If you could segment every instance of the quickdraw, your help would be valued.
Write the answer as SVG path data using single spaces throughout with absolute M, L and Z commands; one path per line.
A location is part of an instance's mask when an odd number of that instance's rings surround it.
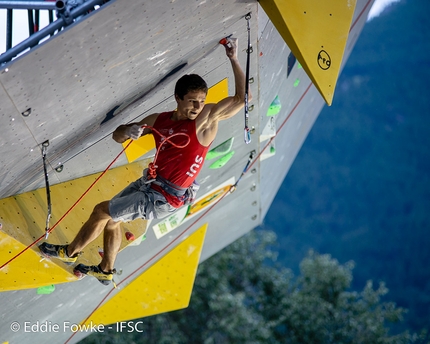
M 45 239 L 47 239 L 49 235 L 50 231 L 49 230 L 49 221 L 50 223 L 52 204 L 51 206 L 50 188 L 48 174 L 47 170 L 46 161 L 47 147 L 49 146 L 49 142 L 48 140 L 42 143 L 42 155 L 43 165 L 44 171 L 45 183 L 47 198 L 47 214 L 45 232 Z
M 247 172 L 250 165 L 253 160 L 256 153 L 256 151 L 254 150 L 252 151 L 251 151 L 246 165 L 245 166 L 245 167 L 237 181 L 236 181 L 234 185 L 232 185 L 230 189 L 230 193 L 232 193 L 236 190 L 238 185 L 242 178 Z
M 249 79 L 250 59 L 250 55 L 253 51 L 251 44 L 250 35 L 250 26 L 251 12 L 250 12 L 244 16 L 247 21 L 247 31 L 248 37 L 247 50 L 247 55 L 245 83 L 245 87 L 244 114 L 244 119 L 245 123 L 244 130 L 244 140 L 246 144 L 251 143 L 251 131 L 248 125 L 249 115 Z M 228 47 L 232 47 L 231 46 L 228 40 L 232 35 L 230 35 L 221 39 L 219 43 Z
M 250 57 L 251 52 L 252 54 L 252 49 L 250 39 L 250 26 L 251 12 L 244 16 L 247 21 L 248 44 L 247 47 L 247 55 L 245 85 L 245 94 L 244 117 L 245 121 L 244 134 L 244 140 L 246 144 L 252 143 L 251 142 L 251 132 L 248 126 L 249 112 L 249 107 L 248 103 L 249 97 L 249 79 Z

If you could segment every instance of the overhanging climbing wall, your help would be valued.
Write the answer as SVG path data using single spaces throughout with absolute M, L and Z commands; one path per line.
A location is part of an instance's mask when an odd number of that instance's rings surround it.
M 304 66 L 274 24 L 276 20 L 255 2 L 209 1 L 133 1 L 117 0 L 109 3 L 36 48 L 0 69 L 0 159 L 3 169 L 0 180 L 1 264 L 44 234 L 46 210 L 41 144 L 49 139 L 47 155 L 53 210 L 52 225 L 62 216 L 94 180 L 117 156 L 123 148 L 112 140 L 111 133 L 118 125 L 139 120 L 148 114 L 174 109 L 173 89 L 176 80 L 185 73 L 199 73 L 207 82 L 215 101 L 226 94 L 234 95 L 234 78 L 223 48 L 218 43 L 221 38 L 231 34 L 239 39 L 239 61 L 245 67 L 247 33 L 245 15 L 251 11 L 251 43 L 250 86 L 253 97 L 250 107 L 251 144 L 243 143 L 244 112 L 220 124 L 219 133 L 206 160 L 199 180 L 201 187 L 197 201 L 165 219 L 151 222 L 141 221 L 123 224 L 123 245 L 115 266 L 123 273 L 116 277 L 120 289 L 105 288 L 91 277 L 76 282 L 69 268 L 59 263 L 40 260 L 34 247 L 20 257 L 0 270 L 1 306 L 0 342 L 76 342 L 89 332 L 71 330 L 92 321 L 108 324 L 184 307 L 188 304 L 197 265 L 261 223 L 283 179 L 324 103 Z M 49 242 L 68 242 L 97 203 L 111 197 L 127 183 L 140 175 L 141 171 L 153 157 L 153 143 L 146 137 L 117 159 L 110 170 L 49 236 Z M 372 1 L 358 0 L 342 59 L 344 63 L 359 34 Z M 100 239 L 86 249 L 80 261 L 97 263 L 102 257 Z M 58 323 L 60 331 L 26 332 L 24 326 Z M 169 277 L 176 274 L 174 289 L 180 294 L 172 293 Z M 233 193 L 231 188 L 240 178 L 240 183 Z M 144 297 L 138 293 L 143 289 L 148 290 Z M 163 305 L 154 302 L 159 297 Z M 175 265 L 170 260 L 184 263 Z

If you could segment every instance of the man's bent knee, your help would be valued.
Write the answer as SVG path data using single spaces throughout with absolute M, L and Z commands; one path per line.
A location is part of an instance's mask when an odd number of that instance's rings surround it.
M 120 226 L 121 222 L 122 221 L 115 221 L 111 218 L 110 218 L 105 227 L 105 230 L 117 230 L 121 228 Z
M 94 215 L 101 218 L 112 217 L 110 216 L 109 207 L 109 201 L 105 201 L 98 204 L 94 207 L 93 214 Z

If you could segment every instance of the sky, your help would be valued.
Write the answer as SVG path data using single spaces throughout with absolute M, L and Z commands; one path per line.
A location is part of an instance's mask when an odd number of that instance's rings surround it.
M 13 40 L 12 45 L 14 46 L 21 42 L 28 37 L 28 27 L 27 10 L 14 10 L 13 21 Z M 401 0 L 375 0 L 375 1 L 369 13 L 368 20 L 372 20 L 374 18 L 378 16 L 389 6 L 393 3 Z M 3 53 L 6 49 L 6 9 L 0 9 L 0 53 Z M 48 11 L 43 11 L 43 9 L 40 13 L 40 25 L 42 29 L 45 26 L 49 23 L 48 18 Z
M 368 20 L 369 21 L 377 17 L 389 6 L 393 3 L 401 1 L 399 0 L 376 0 L 373 5 L 368 15 L 367 21 Z

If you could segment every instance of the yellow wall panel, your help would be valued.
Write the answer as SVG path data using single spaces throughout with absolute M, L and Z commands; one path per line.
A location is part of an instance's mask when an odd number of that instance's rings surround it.
M 207 227 L 207 224 L 205 224 L 149 268 L 123 289 L 93 313 L 86 323 L 99 324 L 105 325 L 153 315 L 184 308 L 188 306 L 192 290 Z
M 216 103 L 225 98 L 228 97 L 228 78 L 226 78 L 209 88 L 208 93 L 206 99 L 206 104 L 215 103 Z
M 5 263 L 45 233 L 45 226 L 47 210 L 46 201 L 46 192 L 44 188 L 0 200 L 0 217 L 2 228 L 2 239 L 0 243 L 0 266 Z M 148 161 L 142 161 L 109 170 L 67 216 L 54 229 L 49 236 L 48 242 L 55 244 L 69 244 L 83 224 L 88 218 L 96 204 L 110 199 L 127 185 L 140 177 L 143 169 L 147 167 Z M 52 216 L 50 223 L 51 227 L 62 217 L 97 178 L 101 174 L 96 174 L 51 186 Z M 42 278 L 43 273 L 37 278 L 29 278 L 20 284 L 24 288 L 33 288 L 51 284 L 66 282 L 70 281 L 69 267 L 56 259 L 51 261 L 43 260 L 41 266 L 48 263 L 51 270 L 55 266 L 66 273 L 56 271 L 54 281 L 50 276 L 52 272 L 46 275 L 47 279 Z M 18 257 L 1 271 L 9 269 L 23 269 L 23 274 L 32 274 L 36 268 L 41 269 L 38 265 L 41 258 L 38 249 L 35 245 L 24 254 Z M 98 264 L 101 259 L 99 252 L 103 245 L 102 235 L 85 249 L 77 261 L 87 264 Z M 147 230 L 147 220 L 138 220 L 122 224 L 123 234 L 127 231 L 132 232 L 135 238 L 140 238 Z M 1 274 L 1 285 L 5 285 L 6 291 L 16 285 L 14 274 Z M 131 243 L 124 236 L 121 249 Z M 11 244 L 13 248 L 13 253 L 7 253 Z
M 29 249 L 6 266 L 0 270 L 0 291 L 5 291 L 32 288 L 59 283 L 69 282 L 77 280 L 73 273 L 72 268 L 66 266 L 62 267 L 48 260 L 44 259 L 37 253 L 33 250 Z M 0 260 L 2 263 L 7 261 L 26 248 L 26 246 L 11 237 L 2 231 L 0 231 Z
M 260 4 L 283 38 L 327 103 L 331 105 L 333 97 L 352 20 L 355 9 L 356 0 L 328 0 L 324 1 L 306 0 L 260 0 Z
M 141 137 L 137 140 L 134 140 L 130 145 L 125 151 L 129 164 L 130 163 L 147 153 L 156 147 L 154 139 L 152 135 L 146 135 Z M 123 147 L 125 148 L 131 140 L 128 140 L 123 143 Z

